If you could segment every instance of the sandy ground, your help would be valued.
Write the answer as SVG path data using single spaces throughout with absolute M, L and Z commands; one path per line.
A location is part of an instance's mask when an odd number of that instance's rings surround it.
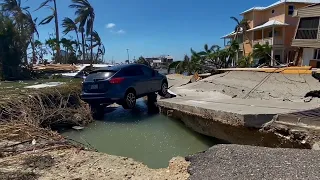
M 171 90 L 183 97 L 187 96 L 212 97 L 219 97 L 223 99 L 228 98 L 260 99 L 265 100 L 291 101 L 294 102 L 303 102 L 305 98 L 304 97 L 308 92 L 320 89 L 320 82 L 310 75 L 297 75 L 273 73 L 249 72 L 227 72 L 222 74 L 214 75 L 200 81 L 182 86 L 183 83 L 176 83 L 180 81 L 184 82 L 181 77 L 172 75 L 169 79 L 169 87 L 170 83 L 175 86 Z M 320 102 L 318 98 L 314 98 L 311 102 Z
M 113 156 L 105 154 L 75 149 L 69 149 L 67 150 L 59 150 L 48 152 L 36 152 L 29 154 L 22 154 L 15 156 L 0 159 L 0 179 L 13 179 L 26 180 L 33 179 L 54 180 L 66 179 L 81 180 L 110 179 L 119 180 L 126 179 L 149 180 L 147 179 L 164 180 L 178 180 L 186 179 L 190 176 L 187 172 L 187 168 L 189 164 L 184 158 L 175 158 L 171 160 L 167 169 L 150 169 L 146 166 L 129 158 Z

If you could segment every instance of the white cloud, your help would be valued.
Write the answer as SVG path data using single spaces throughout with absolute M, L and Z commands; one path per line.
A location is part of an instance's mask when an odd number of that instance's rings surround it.
M 115 33 L 120 34 L 125 34 L 127 32 L 122 29 L 119 30 Z
M 117 25 L 113 23 L 108 23 L 106 26 L 107 29 L 110 29 L 115 27 Z

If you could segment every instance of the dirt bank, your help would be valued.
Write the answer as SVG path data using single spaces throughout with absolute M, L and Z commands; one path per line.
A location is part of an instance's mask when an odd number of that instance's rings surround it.
M 148 179 L 163 180 L 167 179 L 178 180 L 187 179 L 189 176 L 187 169 L 189 163 L 184 160 L 184 158 L 175 158 L 171 160 L 168 169 L 157 169 L 159 170 L 150 169 L 144 165 L 129 158 L 113 156 L 105 154 L 80 150 L 78 149 L 68 149 L 66 150 L 62 150 L 43 152 L 35 152 L 26 154 L 22 154 L 12 157 L 0 159 L 0 176 L 4 177 L 15 177 L 20 180 L 23 179 L 53 179 L 100 179 L 137 179 L 141 180 Z

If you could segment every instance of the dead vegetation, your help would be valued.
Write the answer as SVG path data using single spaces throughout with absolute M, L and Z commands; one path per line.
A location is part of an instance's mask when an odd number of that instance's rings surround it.
M 48 88 L 40 90 L 35 90 L 24 93 L 14 94 L 10 94 L 5 97 L 0 97 L 0 156 L 10 156 L 25 152 L 34 151 L 44 151 L 62 149 L 73 147 L 75 147 L 74 143 L 72 144 L 56 132 L 52 131 L 51 128 L 63 125 L 71 126 L 76 125 L 84 126 L 92 121 L 90 111 L 86 104 L 82 102 L 79 96 L 80 92 L 80 83 L 72 83 L 56 88 Z

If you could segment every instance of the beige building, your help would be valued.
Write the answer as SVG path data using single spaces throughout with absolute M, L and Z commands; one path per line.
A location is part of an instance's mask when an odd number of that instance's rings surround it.
M 320 68 L 320 28 L 319 24 L 320 18 L 320 4 L 315 4 L 300 9 L 296 12 L 296 16 L 299 17 L 299 22 L 296 28 L 296 32 L 292 44 L 292 46 L 299 48 L 299 60 L 298 65 L 310 65 L 315 68 Z
M 243 51 L 243 46 L 246 55 L 253 52 L 253 46 L 256 44 L 263 44 L 268 43 L 273 47 L 272 54 L 273 59 L 280 63 L 286 63 L 294 60 L 295 53 L 297 49 L 291 46 L 293 38 L 295 34 L 296 25 L 298 24 L 299 18 L 293 15 L 296 10 L 315 3 L 320 3 L 320 0 L 280 0 L 266 7 L 254 7 L 247 10 L 241 13 L 244 19 L 248 20 L 250 28 L 246 32 L 239 34 L 237 39 L 240 45 L 241 52 L 239 52 L 239 58 L 241 58 Z M 233 40 L 236 34 L 233 32 L 229 34 L 221 37 L 225 39 L 225 45 L 227 46 L 229 41 Z

